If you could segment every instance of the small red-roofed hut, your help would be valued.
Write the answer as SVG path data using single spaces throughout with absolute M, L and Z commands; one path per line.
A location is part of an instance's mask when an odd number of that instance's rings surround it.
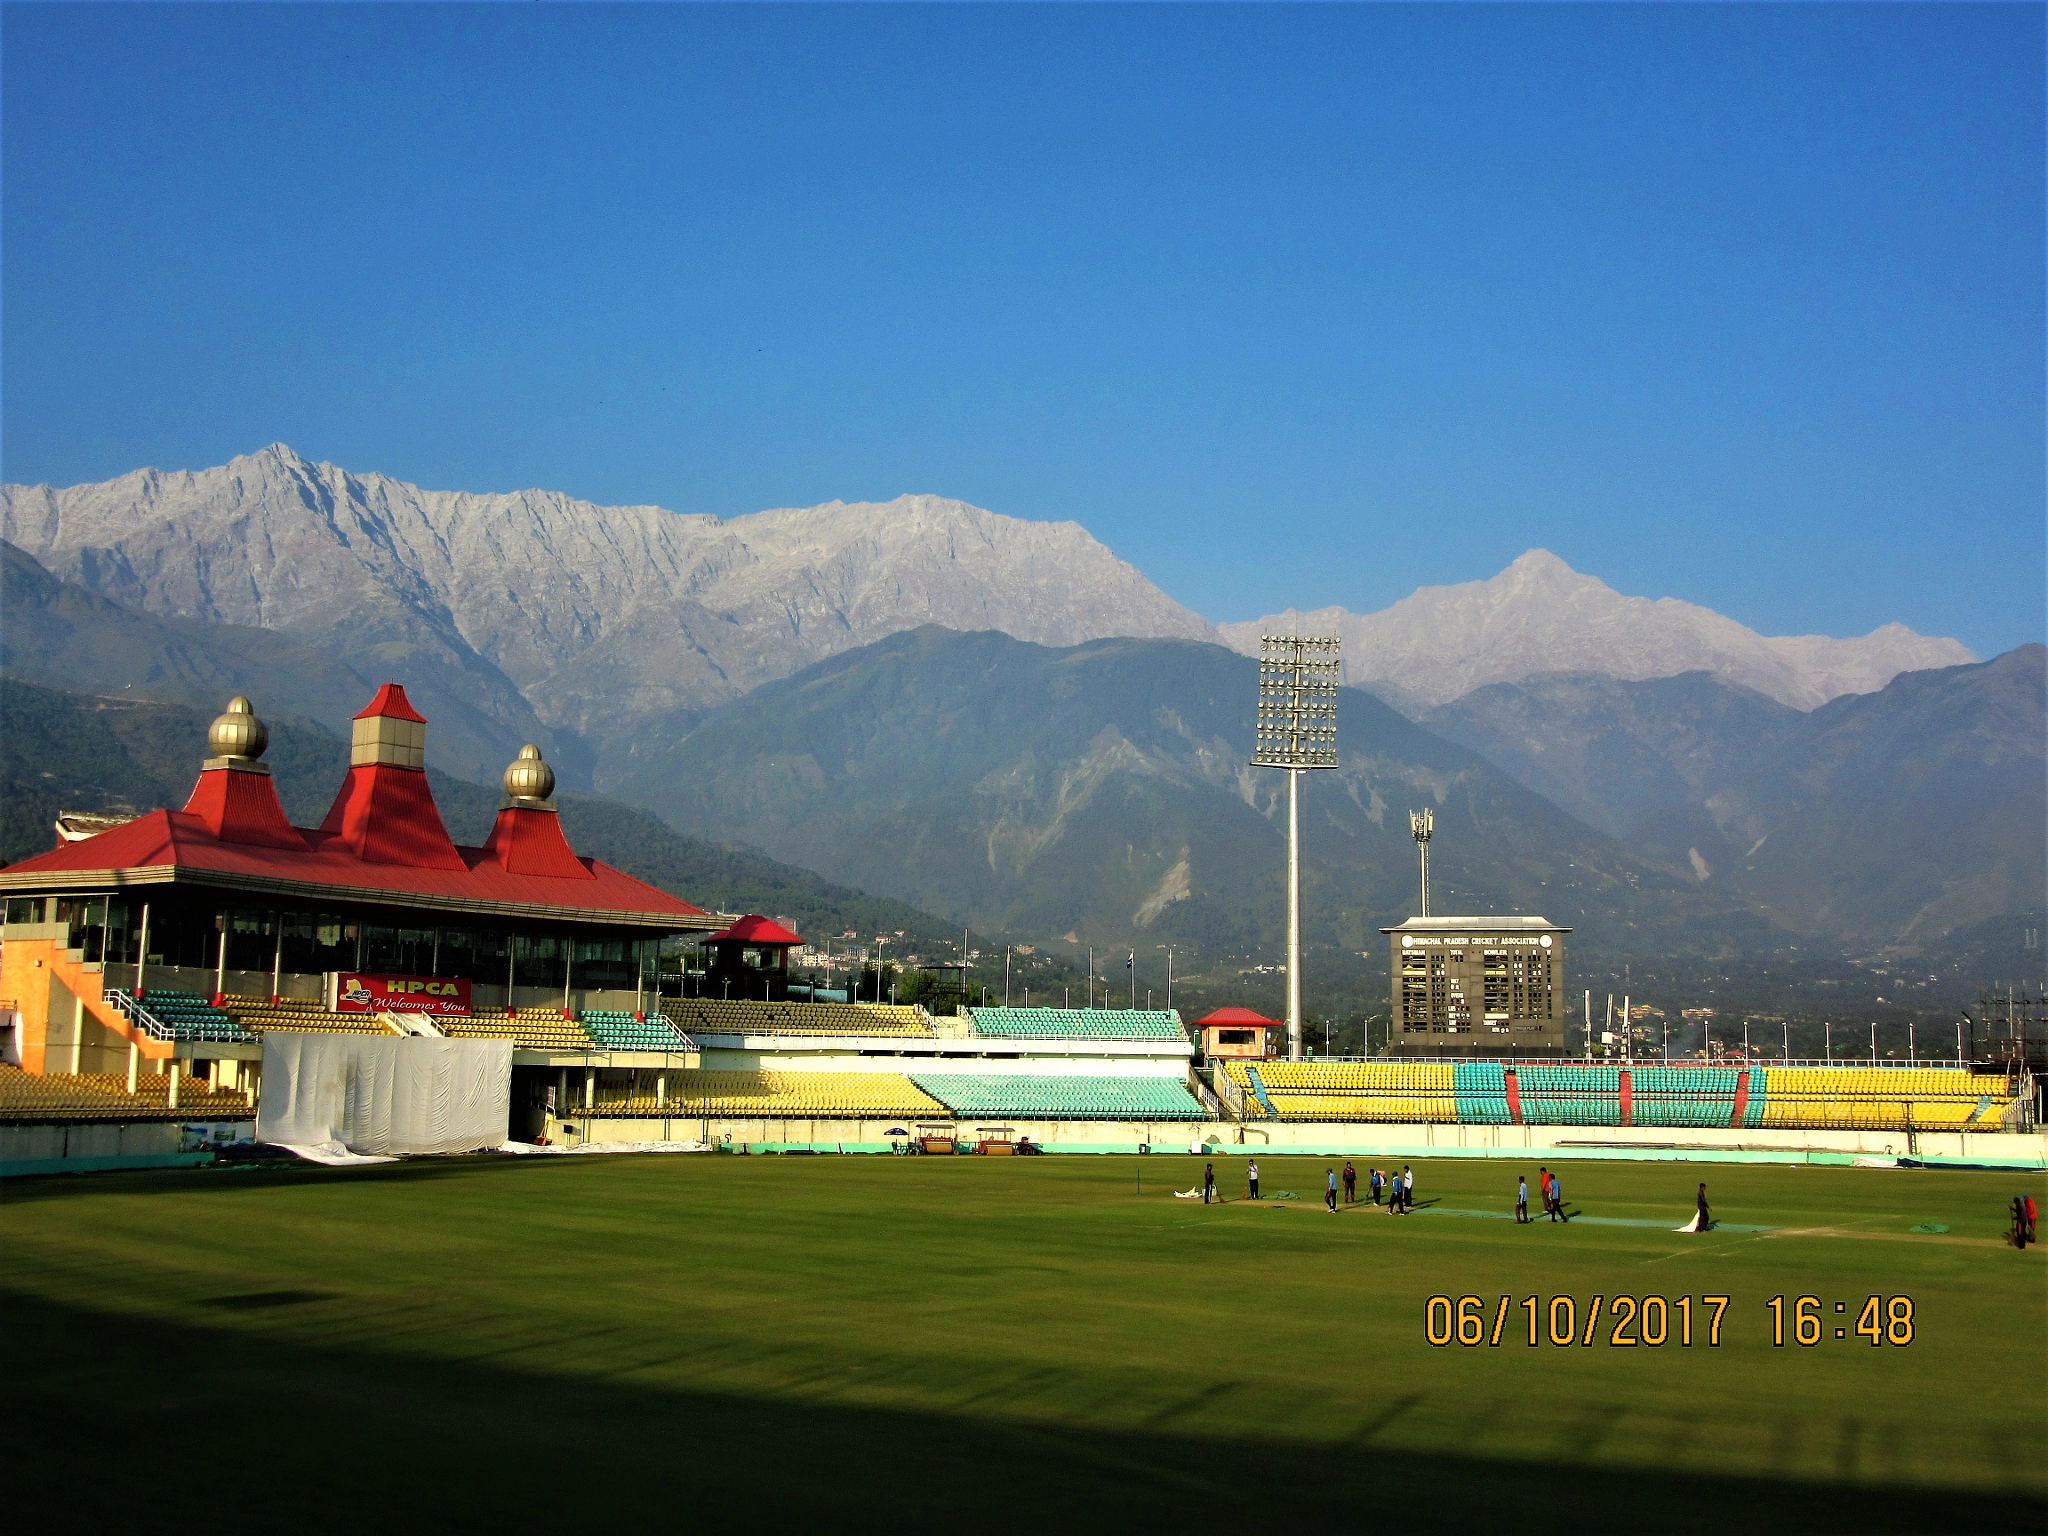
M 1217 1010 L 1197 1021 L 1204 1056 L 1213 1059 L 1221 1058 L 1263 1060 L 1269 1056 L 1268 1031 L 1285 1028 L 1284 1024 L 1266 1018 L 1247 1008 L 1232 1006 Z
M 777 1002 L 787 997 L 789 951 L 805 942 L 795 933 L 764 916 L 750 913 L 704 941 L 714 954 L 705 976 L 704 996 Z

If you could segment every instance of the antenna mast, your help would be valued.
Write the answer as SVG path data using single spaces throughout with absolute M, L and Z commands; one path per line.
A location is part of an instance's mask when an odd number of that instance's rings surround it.
M 1419 812 L 1410 811 L 1411 834 L 1418 846 L 1420 855 L 1421 885 L 1420 916 L 1425 918 L 1429 916 L 1428 856 L 1429 842 L 1433 832 L 1433 810 L 1426 808 Z

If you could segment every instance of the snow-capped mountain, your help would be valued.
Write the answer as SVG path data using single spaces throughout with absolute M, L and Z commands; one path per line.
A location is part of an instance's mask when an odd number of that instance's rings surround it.
M 522 713 L 509 688 L 542 720 L 600 744 L 612 733 L 654 714 L 712 706 L 841 651 L 930 622 L 961 630 L 994 629 L 1055 646 L 1115 635 L 1213 638 L 1212 626 L 1165 595 L 1075 523 L 1026 522 L 935 496 L 768 511 L 728 520 L 647 506 L 602 507 L 547 490 L 489 494 L 437 491 L 307 460 L 280 443 L 221 467 L 191 472 L 138 471 L 107 482 L 65 488 L 0 486 L 0 533 L 58 576 L 125 605 L 156 614 L 272 629 L 355 656 L 394 649 L 465 669 L 508 718 Z
M 1701 671 L 1806 711 L 1841 695 L 1876 692 L 1902 672 L 1962 665 L 1978 659 L 1957 640 L 1920 635 L 1898 623 L 1887 624 L 1862 637 L 1764 636 L 1710 609 L 1675 599 L 1624 596 L 1544 550 L 1534 548 L 1489 580 L 1423 589 L 1379 612 L 1361 615 L 1336 607 L 1218 626 L 1226 645 L 1255 656 L 1261 634 L 1280 632 L 1341 635 L 1346 680 L 1413 708 L 1444 704 L 1485 685 L 1559 672 L 1597 673 L 1625 680 L 1645 680 Z

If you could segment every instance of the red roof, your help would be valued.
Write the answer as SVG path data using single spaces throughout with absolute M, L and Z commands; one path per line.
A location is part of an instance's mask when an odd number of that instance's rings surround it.
M 482 851 L 503 869 L 512 873 L 550 876 L 573 879 L 593 878 L 574 854 L 561 827 L 559 815 L 552 811 L 509 805 L 501 810 Z
M 304 851 L 306 844 L 298 830 L 291 826 L 278 800 L 273 780 L 267 773 L 218 768 L 202 771 L 183 813 L 194 816 L 216 837 L 228 841 Z
M 339 836 L 362 860 L 379 864 L 457 869 L 465 865 L 441 821 L 424 771 L 390 764 L 353 764 L 319 830 Z
M 1249 1009 L 1237 1006 L 1230 1006 L 1215 1011 L 1196 1022 L 1198 1027 L 1222 1026 L 1227 1027 L 1281 1027 L 1279 1021 L 1268 1019 Z
M 401 719 L 425 725 L 427 721 L 411 705 L 402 686 L 394 682 L 386 682 L 369 705 L 353 718 L 358 719 L 385 717 Z
M 368 763 L 353 765 L 320 829 L 293 828 L 283 813 L 270 775 L 244 767 L 204 768 L 184 811 L 160 810 L 21 862 L 0 873 L 0 887 L 25 890 L 150 883 L 174 879 L 264 895 L 422 905 L 516 916 L 657 925 L 674 918 L 680 927 L 707 916 L 701 909 L 607 865 L 573 854 L 554 813 L 517 808 L 503 810 L 485 848 L 460 848 L 449 838 L 421 769 Z M 397 684 L 386 684 L 360 717 L 389 716 L 424 723 Z
M 795 934 L 764 916 L 751 914 L 739 919 L 728 928 L 703 941 L 707 943 L 740 942 L 769 946 L 782 945 L 800 945 L 804 942 Z
M 34 876 L 162 870 L 210 884 L 317 897 L 323 887 L 336 899 L 418 900 L 433 905 L 525 906 L 556 911 L 534 915 L 617 917 L 629 921 L 659 917 L 702 918 L 703 910 L 594 859 L 576 858 L 580 877 L 513 872 L 502 867 L 495 852 L 454 846 L 457 868 L 366 862 L 337 834 L 300 828 L 304 851 L 219 840 L 196 814 L 158 810 L 97 835 L 14 864 L 0 876 L 10 887 L 34 889 Z

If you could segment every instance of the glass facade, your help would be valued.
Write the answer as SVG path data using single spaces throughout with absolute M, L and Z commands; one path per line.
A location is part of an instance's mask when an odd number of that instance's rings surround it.
M 652 993 L 660 949 L 668 936 L 643 929 L 575 934 L 488 925 L 435 923 L 434 914 L 223 906 L 181 889 L 159 889 L 148 896 L 148 964 L 213 970 L 223 964 L 230 971 L 304 975 L 349 970 L 381 974 L 459 977 L 490 986 L 571 987 L 581 990 L 634 990 L 642 977 Z M 8 924 L 56 922 L 68 925 L 69 947 L 82 949 L 86 959 L 131 966 L 137 962 L 145 899 L 132 893 L 120 895 L 8 898 L 4 913 Z

